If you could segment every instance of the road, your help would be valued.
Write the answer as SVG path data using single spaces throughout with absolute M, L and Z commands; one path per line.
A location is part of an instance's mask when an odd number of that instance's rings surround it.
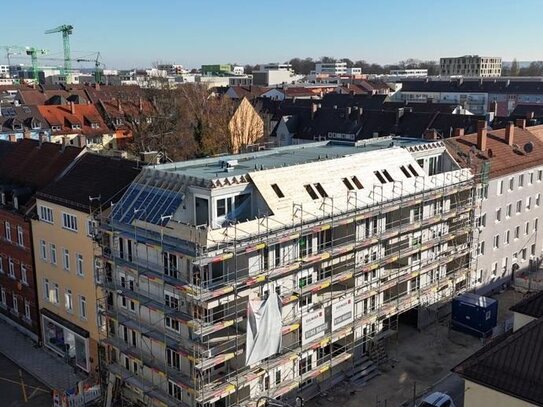
M 440 392 L 448 394 L 452 398 L 454 402 L 456 407 L 464 407 L 464 381 L 456 374 L 451 373 L 444 377 L 439 383 L 435 385 L 432 391 L 427 394 L 434 392 Z
M 0 405 L 3 407 L 50 407 L 52 403 L 51 391 L 47 386 L 42 383 L 1 354 L 0 355 Z M 25 387 L 28 402 L 25 403 L 21 384 L 20 371 L 21 371 Z

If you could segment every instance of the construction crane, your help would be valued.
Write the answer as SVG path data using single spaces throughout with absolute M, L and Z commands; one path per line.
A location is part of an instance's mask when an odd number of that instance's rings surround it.
M 33 47 L 7 46 L 1 46 L 1 48 L 6 50 L 6 56 L 8 60 L 8 65 L 12 66 L 10 56 L 13 55 L 25 54 L 30 56 L 31 60 L 32 70 L 32 78 L 36 81 L 38 81 L 38 55 L 45 55 L 49 52 L 46 50 Z
M 102 70 L 100 67 L 101 65 L 105 67 L 105 64 L 99 61 L 100 57 L 100 52 L 98 52 L 95 59 L 94 60 L 88 59 L 84 59 L 82 58 L 76 59 L 76 62 L 94 62 L 95 66 L 95 70 L 94 75 L 96 85 L 101 83 L 102 75 Z
M 71 57 L 69 37 L 73 31 L 73 25 L 61 25 L 61 26 L 45 31 L 45 34 L 49 34 L 61 32 L 62 33 L 64 53 L 64 73 L 66 76 L 67 83 L 71 83 Z
M 30 56 L 31 57 L 32 71 L 32 76 L 35 81 L 38 82 L 38 60 L 37 58 L 38 54 L 41 55 L 46 55 L 48 51 L 44 49 L 40 49 L 32 47 L 26 47 L 25 50 L 26 54 Z

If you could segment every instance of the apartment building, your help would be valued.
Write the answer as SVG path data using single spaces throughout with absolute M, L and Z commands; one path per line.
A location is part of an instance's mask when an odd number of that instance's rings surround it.
M 139 172 L 134 162 L 88 153 L 82 157 L 60 178 L 36 194 L 37 218 L 32 220 L 33 244 L 36 253 L 35 260 L 37 295 L 40 313 L 42 342 L 45 347 L 63 357 L 71 365 L 83 372 L 95 374 L 98 364 L 98 331 L 103 325 L 97 306 L 96 298 L 101 296 L 95 285 L 95 271 L 101 254 L 94 240 L 101 209 L 110 207 L 111 203 L 119 199 L 127 186 Z
M 286 400 L 299 394 L 307 399 L 324 390 L 375 357 L 381 339 L 398 330 L 398 318 L 408 312 L 424 327 L 428 313 L 417 311 L 442 305 L 452 296 L 469 288 L 474 177 L 471 170 L 460 168 L 440 141 L 383 138 L 359 143 L 322 142 L 251 153 L 145 167 L 113 209 L 103 229 L 104 268 L 100 280 L 105 292 L 103 309 L 107 328 L 105 340 L 109 378 L 106 405 L 117 405 L 119 397 L 152 406 L 223 406 L 246 405 L 263 396 Z
M 484 57 L 476 55 L 467 55 L 459 57 L 452 57 L 440 58 L 440 76 L 453 76 L 478 77 L 500 77 L 501 75 L 502 62 L 501 57 Z
M 35 212 L 34 195 L 37 190 L 45 187 L 73 163 L 82 152 L 80 148 L 62 146 L 50 143 L 41 143 L 35 140 L 26 139 L 16 142 L 0 141 L 0 317 L 34 340 L 39 341 L 39 316 L 37 296 L 37 285 L 30 218 Z
M 329 63 L 317 62 L 315 65 L 315 72 L 317 75 L 321 74 L 340 75 L 346 75 L 348 70 L 346 62 L 333 62 Z
M 515 273 L 528 269 L 533 261 L 540 258 L 543 247 L 543 234 L 538 233 L 543 216 L 542 194 L 543 176 L 543 143 L 538 136 L 525 128 L 525 120 L 518 120 L 516 125 L 512 121 L 503 130 L 487 130 L 485 121 L 479 123 L 478 132 L 445 140 L 450 153 L 458 162 L 467 167 L 475 165 L 486 168 L 488 176 L 488 184 L 479 186 L 482 203 L 476 214 L 476 231 L 478 244 L 476 265 L 477 273 L 473 286 L 482 295 L 510 283 Z M 531 128 L 535 132 L 541 132 L 542 126 Z

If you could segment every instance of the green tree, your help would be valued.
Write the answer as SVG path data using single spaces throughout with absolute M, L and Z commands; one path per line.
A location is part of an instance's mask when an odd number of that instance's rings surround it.
M 510 69 L 509 75 L 514 76 L 518 76 L 520 72 L 520 67 L 518 62 L 516 58 L 514 59 L 513 60 Z

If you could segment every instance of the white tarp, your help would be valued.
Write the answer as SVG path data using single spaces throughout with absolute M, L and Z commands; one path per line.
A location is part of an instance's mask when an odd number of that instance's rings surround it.
M 251 365 L 280 352 L 282 341 L 282 319 L 280 301 L 279 297 L 274 290 L 270 290 L 268 298 L 264 301 L 248 301 L 247 320 L 246 361 L 246 365 Z
M 327 324 L 325 321 L 325 314 L 323 309 L 319 309 L 315 311 L 302 316 L 302 346 L 314 340 L 324 336 L 325 332 L 327 328 Z
M 354 305 L 353 296 L 351 295 L 344 299 L 338 301 L 332 305 L 332 331 L 343 327 L 353 322 L 354 318 Z

